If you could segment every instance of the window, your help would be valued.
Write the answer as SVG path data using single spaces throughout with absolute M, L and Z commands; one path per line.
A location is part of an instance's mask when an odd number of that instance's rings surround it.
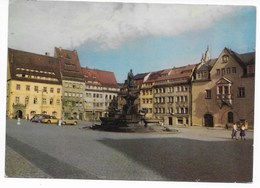
M 46 104 L 46 98 L 43 98 L 42 100 L 42 104 Z
M 21 88 L 20 84 L 16 84 L 16 90 L 20 90 Z
M 211 99 L 211 90 L 210 89 L 206 89 L 206 94 L 205 98 L 207 99 Z
M 225 75 L 225 68 L 222 68 L 221 71 L 222 76 Z
M 232 67 L 232 73 L 236 73 L 236 67 Z
M 59 88 L 57 88 L 57 93 L 60 93 L 61 89 Z
M 34 98 L 34 104 L 37 104 L 38 100 L 37 102 L 37 98 Z
M 224 94 L 227 94 L 225 95 L 229 94 L 229 87 L 228 86 L 224 86 Z
M 220 75 L 220 69 L 215 70 L 217 71 L 217 75 Z
M 30 91 L 30 85 L 26 85 L 26 91 Z
M 27 105 L 29 103 L 29 99 L 28 95 L 25 99 L 25 104 Z
M 60 104 L 60 99 L 56 99 L 56 104 Z
M 18 104 L 19 104 L 19 100 L 20 98 L 19 97 L 15 97 L 15 103 Z
M 50 88 L 50 93 L 53 93 L 54 92 L 54 88 Z
M 222 87 L 223 86 L 219 86 L 218 89 L 218 94 L 223 94 Z
M 230 74 L 231 72 L 231 68 L 227 68 L 227 74 Z
M 34 86 L 34 91 L 38 92 L 38 86 Z
M 223 57 L 222 55 L 222 61 L 223 63 L 227 63 L 229 58 L 229 56 L 228 55 L 224 55 Z
M 245 88 L 243 87 L 239 87 L 238 90 L 238 97 L 245 97 Z
M 47 92 L 47 87 L 43 87 L 43 92 Z
M 50 105 L 54 104 L 53 103 L 53 98 L 50 98 Z

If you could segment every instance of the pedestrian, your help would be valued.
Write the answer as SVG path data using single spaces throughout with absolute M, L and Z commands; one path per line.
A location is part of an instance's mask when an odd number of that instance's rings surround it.
M 237 124 L 235 123 L 234 122 L 231 135 L 231 136 L 233 140 L 234 136 L 237 141 Z
M 240 130 L 240 134 L 241 140 L 244 139 L 245 141 L 245 135 L 246 137 L 245 132 L 245 127 L 246 129 L 245 125 L 242 125 L 242 126 Z

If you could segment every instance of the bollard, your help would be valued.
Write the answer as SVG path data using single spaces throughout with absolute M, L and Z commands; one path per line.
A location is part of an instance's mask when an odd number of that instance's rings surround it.
M 21 124 L 20 119 L 19 117 L 17 120 L 17 125 L 20 125 Z
M 58 121 L 58 126 L 61 126 L 61 120 Z

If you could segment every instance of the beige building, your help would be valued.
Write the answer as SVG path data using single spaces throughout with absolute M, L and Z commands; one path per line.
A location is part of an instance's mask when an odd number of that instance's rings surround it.
M 147 115 L 146 113 L 146 118 L 149 119 L 153 119 L 154 117 L 154 92 L 153 88 L 156 80 L 161 74 L 162 71 L 156 71 L 148 74 L 144 77 L 144 80 L 142 84 L 139 99 L 140 97 L 140 109 L 146 109 Z
M 161 72 L 161 76 L 156 79 L 154 83 L 153 90 L 154 96 L 153 109 L 154 107 L 153 114 L 154 118 L 160 119 L 164 124 L 169 125 L 191 125 L 191 110 L 192 106 L 191 101 L 191 79 L 192 73 L 196 65 L 188 65 L 186 66 L 178 67 L 170 69 L 167 69 Z
M 41 55 L 12 49 L 8 49 L 8 53 L 7 94 L 7 117 L 12 118 L 25 118 L 29 119 L 35 114 L 47 114 L 56 116 L 57 118 L 61 118 L 61 111 L 62 107 L 61 100 L 62 91 L 61 78 L 59 70 L 59 65 L 58 60 L 54 58 L 46 55 Z
M 86 120 L 99 120 L 100 117 L 107 117 L 108 115 L 108 107 L 112 100 L 118 96 L 119 89 L 115 76 L 113 72 L 95 69 L 85 68 L 81 67 L 85 80 L 85 85 L 84 102 L 85 114 Z
M 207 50 L 200 63 L 194 72 L 192 83 L 192 121 L 193 125 L 212 127 L 217 126 L 224 127 L 228 124 L 232 124 L 234 122 L 242 122 L 247 121 L 251 127 L 254 125 L 254 86 L 255 88 L 254 80 L 255 52 L 239 54 L 229 49 L 225 48 L 216 59 L 209 59 Z
M 81 70 L 81 68 L 77 52 L 78 51 L 74 50 L 73 51 L 60 48 L 55 48 L 55 54 L 54 56 L 59 60 L 61 73 L 63 91 L 62 94 L 62 117 L 66 118 L 71 117 L 75 117 L 73 118 L 83 120 L 85 119 L 84 114 L 84 100 L 85 80 Z

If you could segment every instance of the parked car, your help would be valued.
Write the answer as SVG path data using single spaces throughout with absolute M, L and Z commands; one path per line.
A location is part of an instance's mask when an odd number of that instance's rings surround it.
M 35 114 L 30 120 L 31 122 L 35 122 L 40 123 L 44 117 L 48 116 L 49 115 L 41 114 Z
M 53 124 L 57 124 L 59 120 L 54 116 L 49 116 L 51 115 L 47 116 L 43 116 L 45 117 L 40 121 L 43 123 Z
M 71 118 L 65 119 L 61 121 L 61 124 L 66 125 L 76 125 L 77 124 L 77 120 L 72 117 Z

